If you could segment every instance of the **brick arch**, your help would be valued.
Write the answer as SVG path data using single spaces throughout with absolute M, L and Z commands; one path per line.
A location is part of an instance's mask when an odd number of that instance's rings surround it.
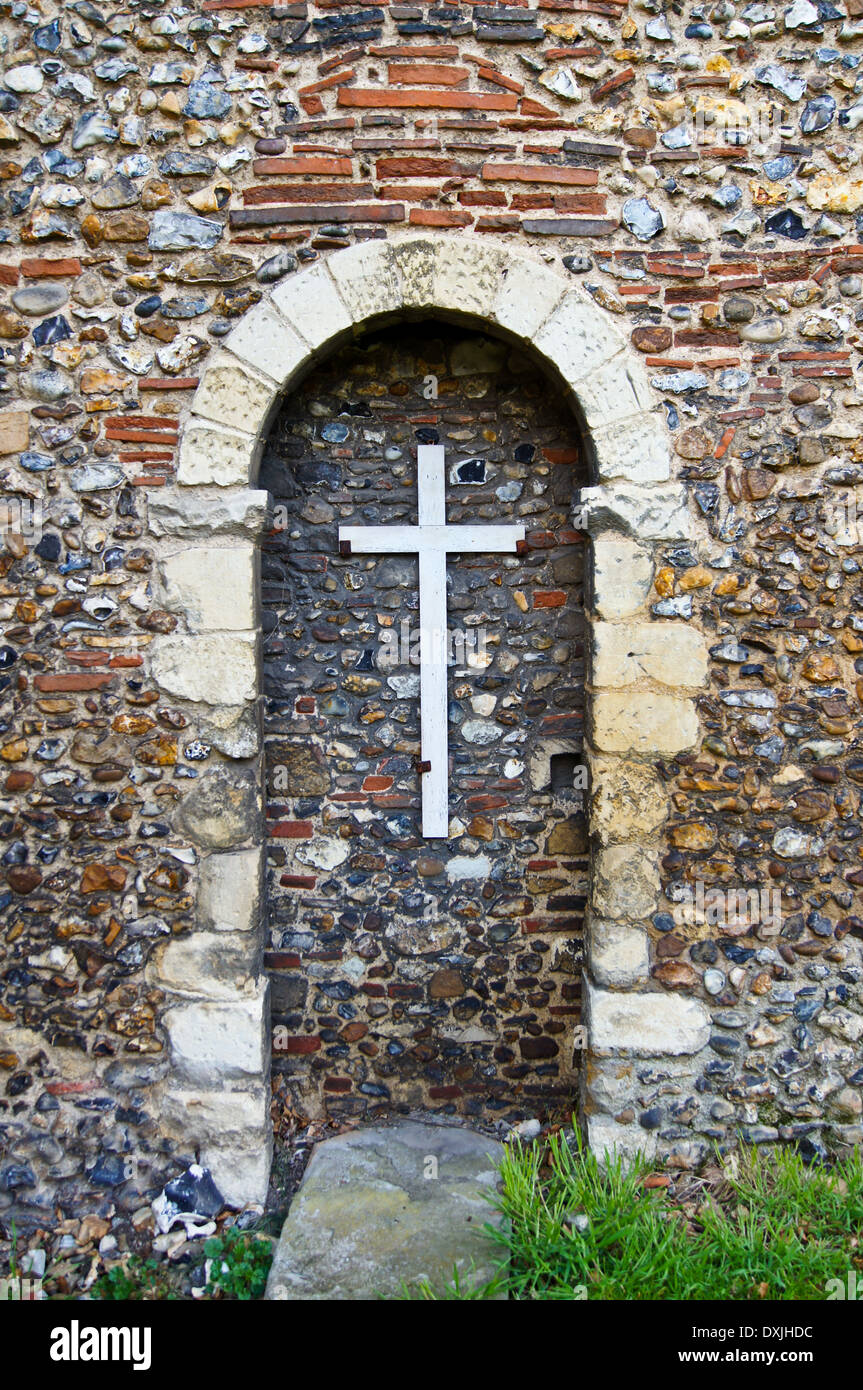
M 276 286 L 241 322 L 209 360 L 182 428 L 177 485 L 150 503 L 151 530 L 159 541 L 164 602 L 185 613 L 187 632 L 157 637 L 150 648 L 151 675 L 167 698 L 187 703 L 223 760 L 205 765 L 174 822 L 200 853 L 196 932 L 164 949 L 153 978 L 173 999 L 166 1018 L 172 1065 L 163 1114 L 211 1167 L 224 1193 L 234 1201 L 260 1201 L 265 1196 L 272 1144 L 268 1088 L 270 1043 L 263 969 L 263 853 L 257 545 L 266 524 L 268 494 L 255 489 L 258 461 L 278 402 L 315 364 L 357 334 L 408 318 L 443 317 L 507 338 L 537 357 L 571 399 L 587 448 L 595 484 L 581 493 L 592 542 L 590 716 L 586 751 L 592 767 L 591 825 L 594 845 L 585 1000 L 589 1059 L 583 1108 L 590 1144 L 598 1151 L 656 1147 L 656 1137 L 618 1124 L 640 1057 L 686 1077 L 709 1039 L 708 1014 L 699 1002 L 663 991 L 650 974 L 648 922 L 660 903 L 659 833 L 666 816 L 665 794 L 654 767 L 657 758 L 695 747 L 699 733 L 694 697 L 707 678 L 704 641 L 683 622 L 649 622 L 655 545 L 689 537 L 684 488 L 671 481 L 671 457 L 662 411 L 654 402 L 644 367 L 611 319 L 564 276 L 532 257 L 462 236 L 367 242 L 338 252 Z

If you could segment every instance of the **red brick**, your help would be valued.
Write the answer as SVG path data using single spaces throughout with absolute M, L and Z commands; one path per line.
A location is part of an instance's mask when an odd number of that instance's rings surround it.
M 395 63 L 388 64 L 388 73 L 390 84 L 423 84 L 447 86 L 456 86 L 470 78 L 470 72 L 467 68 L 437 64 L 425 64 L 413 62 Z
M 307 1055 L 319 1050 L 321 1046 L 321 1039 L 313 1036 L 295 1035 L 286 1039 L 287 1046 L 278 1048 L 279 1053 L 287 1052 L 292 1055 Z
M 446 158 L 399 156 L 400 157 L 379 158 L 376 163 L 377 176 L 382 179 L 397 177 L 440 177 L 472 174 L 473 170 L 455 160 Z
M 362 785 L 362 790 L 366 792 L 383 792 L 388 790 L 393 784 L 394 778 L 389 776 L 373 775 L 369 775 L 364 778 Z
M 597 86 L 591 92 L 591 100 L 598 103 L 607 95 L 634 80 L 635 74 L 632 66 L 622 70 Z
M 465 206 L 482 207 L 505 207 L 507 203 L 507 194 L 501 190 L 480 189 L 482 190 L 469 190 L 458 193 L 458 201 Z
M 75 673 L 46 674 L 36 675 L 34 681 L 37 689 L 48 692 L 77 691 L 98 690 L 113 679 L 112 674 L 108 672 L 98 673 L 73 672 Z
M 520 95 L 524 92 L 524 85 L 514 79 L 496 71 L 486 67 L 481 67 L 478 73 L 478 77 L 493 84 Z
M 28 278 L 36 278 L 76 276 L 82 274 L 82 266 L 79 258 L 31 258 L 22 260 L 20 264 L 21 273 Z
M 0 263 L 0 284 L 4 285 L 15 286 L 19 280 L 19 271 L 17 267 Z
M 199 377 L 189 377 L 185 378 L 178 377 L 174 378 L 142 378 L 138 384 L 139 390 L 191 390 L 196 389 L 199 383 Z
M 420 46 L 415 47 L 410 45 L 390 45 L 370 44 L 369 49 L 369 54 L 376 57 L 395 58 L 404 58 L 412 60 L 419 58 L 457 58 L 459 54 L 458 46 L 453 44 L 443 44 Z
M 526 116 L 556 118 L 558 113 L 544 104 L 539 102 L 532 98 L 523 97 L 519 109 L 522 114 Z
M 250 187 L 243 192 L 243 201 L 245 206 L 293 203 L 337 202 L 354 198 L 368 198 L 374 196 L 374 185 L 370 183 L 355 184 L 349 183 L 324 183 L 318 184 L 304 183 L 282 184 L 273 183 L 268 185 Z
M 280 886 L 305 889 L 315 889 L 317 879 L 315 875 L 282 874 L 279 879 Z
M 475 231 L 485 233 L 518 231 L 520 226 L 520 218 L 514 214 L 502 214 L 500 215 L 492 215 L 480 216 L 475 223 Z
M 315 832 L 311 821 L 297 821 L 279 821 L 268 828 L 268 834 L 273 837 L 294 839 L 307 838 L 312 838 Z
M 482 169 L 482 178 L 487 180 L 508 181 L 562 185 L 595 186 L 598 182 L 598 174 L 597 170 L 550 165 L 540 165 L 517 163 L 501 163 L 487 162 Z
M 298 89 L 298 95 L 303 96 L 315 94 L 330 89 L 353 79 L 356 74 L 354 69 L 349 68 L 342 71 L 334 73 L 316 82 Z
M 368 109 L 409 108 L 431 108 L 497 111 L 516 111 L 518 100 L 515 95 L 466 92 L 399 89 L 388 91 L 347 87 L 339 87 L 338 106 Z
M 349 157 L 327 156 L 272 156 L 253 161 L 253 172 L 257 175 L 273 174 L 322 175 L 346 174 L 351 175 L 353 171 L 353 162 Z
M 553 590 L 549 591 L 533 591 L 533 608 L 555 608 L 564 606 L 566 601 L 566 593 L 562 590 Z
M 319 94 L 299 96 L 299 102 L 306 114 L 310 116 L 318 116 L 323 115 L 326 109 L 325 103 Z
M 413 208 L 409 216 L 409 222 L 414 225 L 446 227 L 455 227 L 472 225 L 472 216 L 465 212 Z

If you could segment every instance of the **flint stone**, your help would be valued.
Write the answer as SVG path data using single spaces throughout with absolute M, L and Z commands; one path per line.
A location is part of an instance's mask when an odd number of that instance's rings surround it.
M 195 248 L 208 250 L 221 238 L 224 229 L 221 223 L 182 212 L 172 212 L 164 209 L 156 212 L 153 218 L 148 244 L 151 250 L 175 251 Z
M 501 1144 L 465 1129 L 411 1121 L 363 1129 L 327 1140 L 316 1147 L 279 1239 L 265 1297 L 269 1300 L 357 1300 L 401 1296 L 404 1286 L 426 1281 L 437 1290 L 451 1283 L 455 1267 L 464 1287 L 478 1287 L 492 1278 L 502 1263 L 501 1251 L 481 1229 L 486 1222 L 501 1223 L 482 1195 L 494 1191 L 497 1176 L 494 1166 L 503 1153 Z M 426 1179 L 428 1158 L 437 1161 L 437 1178 Z

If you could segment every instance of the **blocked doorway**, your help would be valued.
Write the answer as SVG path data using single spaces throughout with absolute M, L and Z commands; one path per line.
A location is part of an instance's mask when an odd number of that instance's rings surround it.
M 263 543 L 262 584 L 267 830 L 267 940 L 277 1105 L 308 1116 L 370 1117 L 382 1111 L 419 1107 L 492 1119 L 572 1113 L 576 1103 L 584 910 L 589 875 L 583 747 L 585 634 L 583 591 L 585 544 L 571 520 L 573 494 L 587 479 L 572 415 L 536 365 L 508 343 L 430 320 L 366 335 L 313 370 L 285 401 L 269 432 L 259 480 L 274 499 L 274 528 Z M 423 840 L 420 815 L 417 557 L 339 555 L 338 526 L 393 525 L 417 520 L 417 447 L 425 442 L 445 445 L 447 522 L 524 523 L 524 554 L 451 556 L 447 568 L 450 768 L 448 840 Z

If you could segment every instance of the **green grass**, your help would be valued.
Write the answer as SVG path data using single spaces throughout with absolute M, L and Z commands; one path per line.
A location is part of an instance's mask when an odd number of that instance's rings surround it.
M 619 1163 L 602 1172 L 594 1156 L 556 1134 L 547 1145 L 509 1147 L 501 1164 L 502 1191 L 495 1203 L 506 1219 L 499 1231 L 487 1230 L 510 1256 L 506 1292 L 515 1299 L 684 1300 L 825 1300 L 828 1280 L 838 1277 L 845 1286 L 849 1269 L 863 1270 L 863 1161 L 859 1151 L 830 1169 L 807 1167 L 797 1154 L 784 1150 L 742 1152 L 735 1174 L 714 1167 L 706 1176 L 674 1175 L 677 1192 L 644 1186 L 651 1165 L 640 1162 L 624 1170 Z M 486 1297 L 500 1295 L 500 1286 L 484 1291 Z M 466 1296 L 449 1289 L 445 1297 Z

